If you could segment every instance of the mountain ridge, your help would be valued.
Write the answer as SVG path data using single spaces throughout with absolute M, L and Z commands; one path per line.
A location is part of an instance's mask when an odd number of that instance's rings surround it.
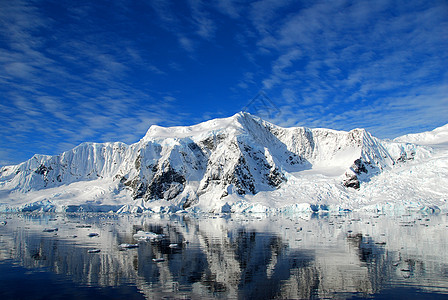
M 4 210 L 18 210 L 32 203 L 45 203 L 31 206 L 36 209 L 65 210 L 69 207 L 101 206 L 113 202 L 122 211 L 157 211 L 202 210 L 214 211 L 246 209 L 254 204 L 249 199 L 273 194 L 277 191 L 302 191 L 294 182 L 306 179 L 306 185 L 317 184 L 323 175 L 331 185 L 327 191 L 324 183 L 316 188 L 320 192 L 305 199 L 310 203 L 325 202 L 325 193 L 329 194 L 328 199 L 334 202 L 337 197 L 345 197 L 383 172 L 407 161 L 428 157 L 431 151 L 427 148 L 408 143 L 378 140 L 364 129 L 354 129 L 347 132 L 321 128 L 313 129 L 302 127 L 284 128 L 243 112 L 227 118 L 210 120 L 196 125 L 171 127 L 151 126 L 143 138 L 130 146 L 120 142 L 100 143 L 83 143 L 70 150 L 55 156 L 36 155 L 27 161 L 15 166 L 1 167 L 0 172 L 0 198 L 25 198 L 29 195 L 40 195 L 23 202 L 3 201 L 0 206 Z M 92 187 L 92 195 L 82 192 L 67 193 L 73 185 L 82 190 L 82 182 Z M 282 203 L 275 203 L 274 208 L 296 204 L 291 199 Z M 75 201 L 77 193 L 88 198 L 84 202 L 79 198 Z M 47 190 L 57 192 L 48 196 Z

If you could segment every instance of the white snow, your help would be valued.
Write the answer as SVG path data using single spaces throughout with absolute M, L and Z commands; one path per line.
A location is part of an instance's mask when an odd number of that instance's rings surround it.
M 412 143 L 422 145 L 436 145 L 448 143 L 448 124 L 437 128 L 431 131 L 420 133 L 413 134 L 409 134 L 395 138 L 395 141 Z
M 379 140 L 363 129 L 355 129 L 348 132 L 325 129 L 312 129 L 301 127 L 283 128 L 245 113 L 239 113 L 229 118 L 211 120 L 197 125 L 185 127 L 168 127 L 152 126 L 140 141 L 132 145 L 120 143 L 84 143 L 73 149 L 56 156 L 37 155 L 22 164 L 0 168 L 0 211 L 93 211 L 129 213 L 153 212 L 158 213 L 193 212 L 238 213 L 359 210 L 434 209 L 447 209 L 448 195 L 448 124 L 429 132 L 406 135 L 391 141 Z M 346 188 L 342 182 L 355 175 L 360 183 L 360 189 Z M 358 159 L 367 172 L 357 172 L 355 163 Z M 139 185 L 143 193 L 138 194 Z
M 228 129 L 230 128 L 235 131 L 241 128 L 235 121 L 240 117 L 244 116 L 243 113 L 239 113 L 231 117 L 219 119 L 213 119 L 196 125 L 190 126 L 163 127 L 155 125 L 152 125 L 146 134 L 142 141 L 145 141 L 155 139 L 179 139 L 189 137 L 196 137 L 210 134 L 210 132 L 216 132 L 223 131 L 223 129 Z

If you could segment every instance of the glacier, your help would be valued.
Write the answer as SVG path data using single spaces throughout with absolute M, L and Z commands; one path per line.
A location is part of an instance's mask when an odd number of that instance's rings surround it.
M 444 210 L 448 208 L 448 124 L 429 132 L 407 135 L 391 140 L 378 139 L 364 129 L 354 129 L 350 131 L 337 131 L 332 129 L 299 127 L 283 128 L 245 112 L 240 112 L 229 118 L 215 119 L 191 126 L 167 127 L 152 125 L 141 140 L 131 145 L 118 142 L 110 143 L 83 143 L 71 150 L 55 156 L 35 155 L 29 160 L 14 166 L 5 166 L 0 169 L 0 211 L 39 211 L 72 212 L 78 211 L 136 213 L 148 212 L 163 213 L 255 213 L 280 212 L 284 213 L 361 210 L 383 211 L 392 210 Z

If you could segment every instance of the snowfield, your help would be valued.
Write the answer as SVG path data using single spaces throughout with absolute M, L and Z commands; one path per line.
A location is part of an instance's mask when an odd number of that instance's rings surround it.
M 246 113 L 239 113 L 231 117 L 212 120 L 190 127 L 168 127 L 152 126 L 140 141 L 131 145 L 120 143 L 84 143 L 71 150 L 56 156 L 35 155 L 31 159 L 16 166 L 8 166 L 0 168 L 0 211 L 74 211 L 155 212 L 168 213 L 191 212 L 236 213 L 341 211 L 346 210 L 393 211 L 418 210 L 446 210 L 448 197 L 448 124 L 429 132 L 402 136 L 391 141 L 377 139 L 364 129 L 355 129 L 348 132 L 328 129 L 312 129 L 301 127 L 283 128 Z

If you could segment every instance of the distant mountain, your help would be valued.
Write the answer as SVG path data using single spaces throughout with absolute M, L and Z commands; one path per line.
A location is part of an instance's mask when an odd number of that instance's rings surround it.
M 395 141 L 413 143 L 423 145 L 436 145 L 441 144 L 448 143 L 448 124 L 437 128 L 431 131 L 420 133 L 413 134 L 409 134 L 396 138 L 395 137 Z
M 84 143 L 71 150 L 56 156 L 35 155 L 30 160 L 15 166 L 8 166 L 0 169 L 0 201 L 0 210 L 54 210 L 58 211 L 99 210 L 141 211 L 145 210 L 171 212 L 180 210 L 225 212 L 230 211 L 267 211 L 271 209 L 326 209 L 331 206 L 341 209 L 352 206 L 353 193 L 382 173 L 408 161 L 430 157 L 431 151 L 427 148 L 400 142 L 379 140 L 363 129 L 355 129 L 348 132 L 325 129 L 311 129 L 303 127 L 283 128 L 246 113 L 239 113 L 231 117 L 212 120 L 189 127 L 166 127 L 152 126 L 140 141 L 131 145 L 120 143 Z

